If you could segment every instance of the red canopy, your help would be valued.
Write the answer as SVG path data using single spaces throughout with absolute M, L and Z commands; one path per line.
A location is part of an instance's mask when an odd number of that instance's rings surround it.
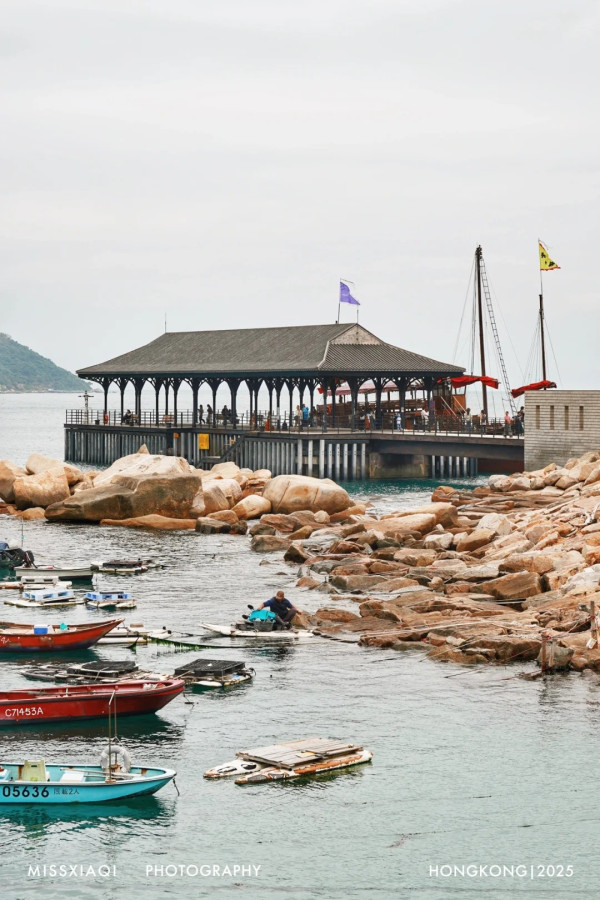
M 544 380 L 539 382 L 529 384 L 515 389 L 511 391 L 513 398 L 517 398 L 527 391 L 534 391 L 549 388 L 556 388 L 557 384 L 548 380 Z
M 498 389 L 499 385 L 498 380 L 488 376 L 466 376 L 455 377 L 450 379 L 453 387 L 464 387 L 479 382 L 491 388 Z

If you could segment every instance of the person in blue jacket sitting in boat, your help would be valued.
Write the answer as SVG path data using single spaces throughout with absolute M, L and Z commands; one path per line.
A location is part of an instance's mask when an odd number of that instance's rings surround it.
M 290 629 L 292 621 L 298 611 L 286 597 L 281 589 L 276 595 L 262 605 L 259 609 L 269 609 L 276 616 L 277 624 L 280 628 Z

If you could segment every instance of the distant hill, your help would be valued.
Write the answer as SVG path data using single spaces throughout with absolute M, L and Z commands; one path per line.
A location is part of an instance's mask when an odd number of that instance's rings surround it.
M 15 341 L 8 335 L 0 333 L 0 392 L 78 391 L 87 388 L 89 384 L 63 368 L 58 367 L 55 363 Z

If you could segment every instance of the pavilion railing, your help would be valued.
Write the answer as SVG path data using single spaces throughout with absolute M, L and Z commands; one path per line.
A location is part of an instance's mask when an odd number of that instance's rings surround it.
M 336 410 L 335 415 L 329 413 L 324 421 L 322 410 L 315 411 L 305 420 L 300 413 L 289 416 L 289 411 L 270 417 L 268 411 L 260 411 L 255 417 L 246 412 L 239 413 L 233 423 L 230 410 L 225 410 L 206 418 L 206 411 L 201 421 L 194 422 L 193 410 L 178 410 L 177 414 L 160 412 L 157 419 L 156 410 L 143 410 L 137 415 L 129 411 L 110 410 L 106 413 L 97 409 L 72 409 L 66 411 L 66 424 L 77 426 L 102 426 L 147 429 L 152 428 L 173 430 L 178 428 L 215 429 L 219 430 L 230 429 L 234 431 L 292 433 L 323 433 L 364 432 L 365 437 L 378 433 L 459 435 L 463 437 L 507 437 L 504 420 L 492 418 L 484 425 L 476 415 L 469 424 L 462 416 L 448 414 L 444 415 L 422 414 L 417 410 L 407 411 L 405 415 L 395 412 L 383 411 L 379 417 L 371 412 L 359 409 L 353 418 L 348 412 Z M 520 437 L 523 433 L 523 426 L 516 422 L 510 429 L 510 436 Z

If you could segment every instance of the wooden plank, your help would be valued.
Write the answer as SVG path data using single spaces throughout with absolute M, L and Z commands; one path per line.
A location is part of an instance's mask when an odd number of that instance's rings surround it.
M 283 768 L 293 768 L 302 763 L 354 753 L 363 749 L 359 745 L 321 738 L 307 738 L 259 748 L 248 751 L 240 751 L 236 756 L 252 761 L 273 765 L 277 765 Z

